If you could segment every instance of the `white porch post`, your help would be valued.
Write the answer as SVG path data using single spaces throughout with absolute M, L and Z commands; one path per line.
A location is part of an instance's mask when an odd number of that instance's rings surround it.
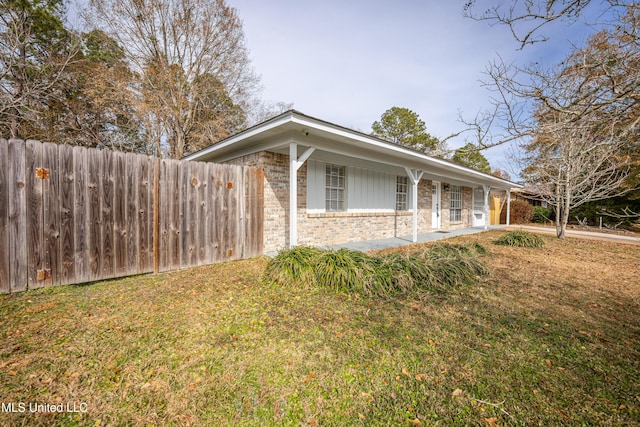
M 490 213 L 489 204 L 489 198 L 490 188 L 492 188 L 488 185 L 484 185 L 483 187 L 484 193 L 484 215 L 485 219 L 484 224 L 484 230 L 488 230 L 489 217 Z
M 509 226 L 510 224 L 510 208 L 511 196 L 510 189 L 508 189 L 506 190 L 507 196 L 507 208 L 506 221 L 506 225 Z
M 289 197 L 289 249 L 297 245 L 297 172 L 316 149 L 312 147 L 308 148 L 298 159 L 297 152 L 297 143 L 289 143 L 289 149 L 290 165 L 289 174 L 290 178 Z
M 423 172 L 405 167 L 408 176 L 412 184 L 412 209 L 413 213 L 412 236 L 412 242 L 417 242 L 418 226 L 418 184 L 423 176 Z

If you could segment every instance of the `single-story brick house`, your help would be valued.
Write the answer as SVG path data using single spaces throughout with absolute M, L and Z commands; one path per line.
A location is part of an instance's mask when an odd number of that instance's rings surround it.
M 509 192 L 520 185 L 362 133 L 290 110 L 186 157 L 185 160 L 208 161 L 257 167 L 264 169 L 264 250 L 268 252 L 298 245 L 325 245 L 391 237 L 412 236 L 415 242 L 418 233 L 474 226 L 486 226 L 489 211 L 488 196 L 491 189 Z

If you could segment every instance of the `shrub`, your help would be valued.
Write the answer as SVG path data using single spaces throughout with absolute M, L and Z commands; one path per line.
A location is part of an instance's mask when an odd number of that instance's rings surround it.
M 531 234 L 525 231 L 519 230 L 515 230 L 506 233 L 494 242 L 496 245 L 512 246 L 534 248 L 539 248 L 544 246 L 544 242 L 542 238 Z
M 553 220 L 553 212 L 551 209 L 540 206 L 535 206 L 533 209 L 532 222 L 539 223 L 546 223 Z
M 510 224 L 525 224 L 530 223 L 533 215 L 533 206 L 525 201 L 516 199 L 511 201 L 510 206 Z M 503 208 L 501 214 L 501 223 L 506 223 L 506 208 Z

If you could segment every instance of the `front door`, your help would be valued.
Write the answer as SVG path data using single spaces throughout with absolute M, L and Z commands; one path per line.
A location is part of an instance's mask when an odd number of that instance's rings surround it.
M 441 228 L 441 217 L 440 213 L 441 195 L 441 189 L 440 182 L 436 181 L 432 181 L 432 229 L 437 230 Z

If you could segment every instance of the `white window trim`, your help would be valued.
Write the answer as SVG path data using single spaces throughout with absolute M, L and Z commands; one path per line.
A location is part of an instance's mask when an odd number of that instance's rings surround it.
M 409 181 L 408 177 L 404 176 L 396 176 L 396 196 L 395 198 L 396 202 L 395 211 L 405 211 L 409 210 Z M 404 191 L 399 191 L 403 188 Z M 403 182 L 398 182 L 402 180 Z
M 346 199 L 347 201 L 346 192 L 347 184 L 346 186 L 347 173 L 346 166 L 328 163 L 325 163 L 325 175 L 324 173 L 325 180 L 325 212 L 347 212 Z M 330 176 L 334 177 L 337 176 L 339 182 L 342 177 L 342 186 L 334 186 L 327 183 L 327 178 Z M 337 175 L 329 175 L 330 169 L 333 169 L 339 171 Z M 332 190 L 336 191 L 336 199 L 332 198 L 330 193 Z M 335 201 L 336 209 L 332 209 L 331 203 Z
M 462 187 L 457 185 L 451 185 L 449 190 L 450 200 L 450 223 L 462 222 L 462 202 L 463 196 Z

